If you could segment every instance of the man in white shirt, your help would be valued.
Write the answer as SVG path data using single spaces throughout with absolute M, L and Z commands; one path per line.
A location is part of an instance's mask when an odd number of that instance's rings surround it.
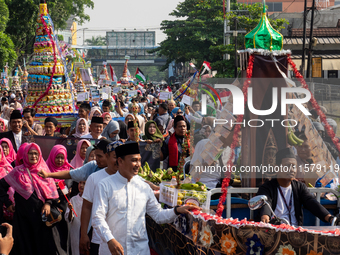
M 92 118 L 90 126 L 90 133 L 81 137 L 81 139 L 100 139 L 102 138 L 103 126 L 103 118 L 101 117 L 92 117 Z
M 145 215 L 146 213 L 154 219 L 158 224 L 169 223 L 173 222 L 177 215 L 183 213 L 188 213 L 192 209 L 201 209 L 195 206 L 177 206 L 173 209 L 169 209 L 163 210 L 155 197 L 153 192 L 149 185 L 136 176 L 141 165 L 141 158 L 138 143 L 134 142 L 129 142 L 119 146 L 115 150 L 119 169 L 117 173 L 106 178 L 99 183 L 95 191 L 94 198 L 92 225 L 98 232 L 103 242 L 101 245 L 101 255 L 119 254 L 132 255 L 147 255 L 151 253 L 148 244 L 148 238 L 145 223 Z
M 91 244 L 88 235 L 91 226 L 90 222 L 93 203 L 94 192 L 99 182 L 109 176 L 116 173 L 118 169 L 116 159 L 115 148 L 123 143 L 119 141 L 108 144 L 107 146 L 105 156 L 107 160 L 107 167 L 89 176 L 86 183 L 83 195 L 83 203 L 81 217 L 81 236 L 79 246 L 80 252 L 85 254 L 90 251 L 90 255 L 97 255 L 99 251 L 99 246 L 101 242 L 101 238 L 99 236 L 98 232 L 95 228 L 92 235 Z

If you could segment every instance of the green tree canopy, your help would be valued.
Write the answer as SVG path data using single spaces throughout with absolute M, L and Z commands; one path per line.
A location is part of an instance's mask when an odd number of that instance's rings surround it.
M 5 30 L 7 22 L 8 22 L 9 12 L 8 8 L 4 0 L 0 0 L 0 32 L 3 32 Z
M 15 45 L 16 52 L 21 63 L 22 57 L 28 58 L 33 51 L 33 46 L 35 37 L 36 23 L 39 12 L 39 0 L 5 0 L 9 10 L 9 20 L 5 31 L 12 39 Z M 91 18 L 85 13 L 85 7 L 93 8 L 94 4 L 92 0 L 50 0 L 47 1 L 49 12 L 54 23 L 55 29 L 62 29 L 66 27 L 66 21 L 71 17 L 80 24 Z
M 0 0 L 0 65 L 1 71 L 3 66 L 5 66 L 7 62 L 9 66 L 9 68 L 13 67 L 17 57 L 14 46 L 13 42 L 10 37 L 6 35 L 3 31 L 5 30 L 8 20 L 9 15 L 9 11 L 7 6 L 4 0 Z
M 178 18 L 173 21 L 166 20 L 161 22 L 161 28 L 168 37 L 160 43 L 160 47 L 152 51 L 167 57 L 167 63 L 162 68 L 164 71 L 173 60 L 177 63 L 195 60 L 196 66 L 201 66 L 203 61 L 211 62 L 213 70 L 217 70 L 220 76 L 231 77 L 233 73 L 234 61 L 233 57 L 228 61 L 223 59 L 223 54 L 231 54 L 234 50 L 234 43 L 226 46 L 223 45 L 223 1 L 219 0 L 186 0 L 178 5 L 170 15 Z M 239 4 L 234 2 L 232 5 L 232 11 L 225 16 L 232 31 L 234 27 L 233 19 L 237 16 L 239 29 L 244 30 L 248 32 L 254 28 L 260 20 L 262 8 L 262 4 L 251 4 L 253 5 Z M 269 19 L 273 27 L 277 30 L 281 30 L 286 22 L 287 23 L 285 19 L 279 19 L 275 20 Z M 244 45 L 244 34 L 238 36 L 238 45 L 240 50 Z M 238 12 L 238 10 L 242 10 L 247 12 Z

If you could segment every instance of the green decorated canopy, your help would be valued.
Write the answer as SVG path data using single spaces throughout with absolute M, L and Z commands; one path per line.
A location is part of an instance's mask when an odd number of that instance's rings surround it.
M 253 49 L 263 49 L 272 51 L 273 50 L 281 50 L 283 47 L 283 36 L 273 28 L 267 18 L 266 13 L 265 3 L 264 0 L 263 1 L 263 11 L 261 19 L 258 25 L 252 31 L 245 35 L 245 48 L 248 49 L 248 48 Z

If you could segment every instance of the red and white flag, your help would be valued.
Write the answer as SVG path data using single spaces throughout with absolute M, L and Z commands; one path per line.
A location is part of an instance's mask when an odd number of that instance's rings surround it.
M 203 65 L 205 68 L 206 70 L 207 68 L 210 72 L 211 69 L 211 66 L 209 62 L 205 61 L 204 60 Z
M 65 184 L 64 180 L 60 181 L 58 183 L 59 188 L 60 188 L 64 195 L 66 195 L 70 192 L 69 191 L 66 185 Z
M 196 69 L 196 67 L 193 63 L 189 63 L 189 64 L 192 68 Z

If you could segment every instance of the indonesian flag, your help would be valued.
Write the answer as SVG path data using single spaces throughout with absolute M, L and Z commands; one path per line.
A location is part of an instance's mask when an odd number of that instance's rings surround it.
M 142 71 L 137 67 L 135 75 L 135 77 L 139 80 L 143 82 L 146 82 L 146 78 Z
M 203 65 L 205 68 L 206 70 L 207 68 L 210 72 L 211 69 L 211 66 L 209 62 L 205 61 L 204 60 Z
M 139 86 L 140 86 L 144 88 L 144 84 L 140 82 L 139 81 Z
M 60 188 L 64 195 L 66 195 L 70 192 L 69 191 L 66 185 L 65 184 L 64 180 L 60 181 L 58 183 L 59 188 Z

